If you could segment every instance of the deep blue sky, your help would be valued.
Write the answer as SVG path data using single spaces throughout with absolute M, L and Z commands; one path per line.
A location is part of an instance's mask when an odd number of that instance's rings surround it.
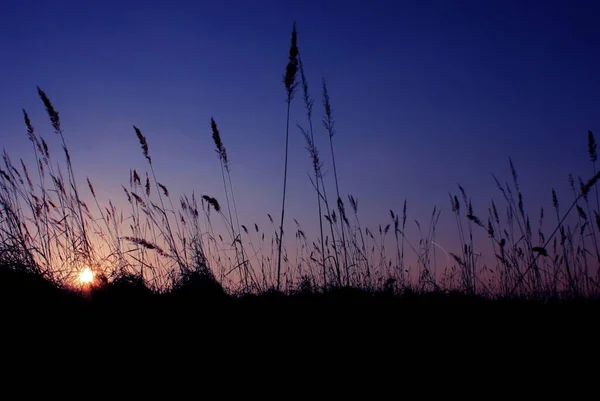
M 460 182 L 473 197 L 477 214 L 485 216 L 490 196 L 500 199 L 490 173 L 509 179 L 508 156 L 512 157 L 525 187 L 525 201 L 537 216 L 538 205 L 549 205 L 552 186 L 567 194 L 567 173 L 591 175 L 586 153 L 587 129 L 600 133 L 600 2 L 588 1 L 263 1 L 59 1 L 3 0 L 0 5 L 0 144 L 16 159 L 31 154 L 20 109 L 27 108 L 37 128 L 58 148 L 35 90 L 37 84 L 46 91 L 60 113 L 78 176 L 89 176 L 104 197 L 123 202 L 121 184 L 127 184 L 129 169 L 146 167 L 132 125 L 138 126 L 147 137 L 158 176 L 175 194 L 193 191 L 223 198 L 219 166 L 211 138 L 210 118 L 215 117 L 232 164 L 233 181 L 243 224 L 266 224 L 266 212 L 276 217 L 280 211 L 285 123 L 285 92 L 281 79 L 286 63 L 292 21 L 297 20 L 299 44 L 315 101 L 316 118 L 320 118 L 320 77 L 327 78 L 337 126 L 336 144 L 341 191 L 357 196 L 363 224 L 389 223 L 389 209 L 400 211 L 405 196 L 408 200 L 410 219 L 427 220 L 434 205 L 443 208 L 439 242 L 451 244 L 452 223 L 448 195 Z M 309 233 L 314 233 L 316 201 L 307 177 L 311 165 L 298 129 L 291 130 L 288 216 L 297 218 Z M 326 135 L 317 122 L 317 138 L 326 166 L 330 170 Z M 306 123 L 299 95 L 291 123 Z

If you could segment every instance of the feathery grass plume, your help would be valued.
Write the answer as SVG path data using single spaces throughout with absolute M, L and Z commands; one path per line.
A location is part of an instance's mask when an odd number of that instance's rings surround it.
M 147 141 L 145 137 L 142 133 L 139 128 L 134 125 L 133 126 L 134 130 L 142 148 L 143 154 L 150 164 L 151 164 L 151 159 L 149 155 L 149 147 Z
M 286 130 L 284 169 L 284 175 L 281 217 L 278 253 L 277 276 L 277 290 L 280 290 L 281 265 L 282 251 L 285 208 L 285 202 L 287 186 L 288 155 L 289 143 L 289 130 L 290 112 L 291 104 L 297 84 L 296 79 L 298 68 L 298 54 L 296 25 L 294 21 L 291 37 L 291 43 L 289 51 L 289 59 L 283 81 L 287 95 L 287 107 Z
M 89 178 L 87 178 L 87 181 L 90 191 L 91 192 L 93 197 L 97 197 L 96 196 L 93 185 L 92 184 Z
M 297 45 L 297 37 L 296 24 L 294 21 L 291 37 L 291 43 L 289 51 L 289 59 L 284 76 L 283 80 L 287 93 L 289 101 L 293 97 L 295 90 L 297 86 L 296 78 L 298 70 L 298 57 L 299 51 Z
M 162 190 L 164 195 L 167 197 L 169 197 L 169 192 L 166 186 L 160 183 L 157 183 L 157 184 L 161 190 Z
M 169 256 L 167 253 L 156 244 L 150 242 L 144 239 L 140 238 L 125 236 L 125 237 L 120 238 L 136 244 L 142 246 L 147 249 L 154 250 L 162 256 L 166 256 L 165 257 Z
M 31 142 L 35 144 L 36 142 L 37 144 L 37 137 L 35 136 L 34 129 L 33 125 L 32 125 L 29 117 L 25 109 L 22 109 L 24 120 L 27 130 L 28 137 Z
M 130 195 L 128 190 L 122 185 L 121 184 L 121 189 L 122 187 L 124 192 L 125 190 L 125 195 L 127 195 L 127 202 L 131 203 L 131 195 Z
M 596 162 L 597 160 L 597 145 L 593 134 L 592 131 L 588 130 L 588 153 L 589 157 L 592 162 Z
M 202 198 L 207 202 L 214 208 L 216 212 L 220 212 L 221 208 L 219 202 L 214 198 L 207 195 L 203 195 Z
M 306 109 L 309 123 L 312 121 L 311 116 L 312 118 L 313 103 L 314 103 L 310 96 L 307 79 L 305 74 L 304 67 L 301 57 L 298 54 L 298 67 L 300 72 L 301 82 L 303 90 L 303 96 L 304 102 Z
M 134 185 L 141 185 L 141 180 L 138 173 L 137 173 L 136 169 L 133 169 L 132 178 L 131 182 L 132 181 Z
M 223 144 L 220 135 L 215 119 L 211 117 L 211 122 L 212 136 L 215 143 L 217 152 L 225 167 L 228 168 L 228 159 L 226 149 Z
M 37 88 L 38 94 L 43 102 L 52 125 L 54 129 L 57 134 L 61 132 L 59 113 L 55 110 L 51 102 L 45 92 L 38 86 Z
M 42 152 L 41 152 L 45 157 L 47 159 L 51 158 L 50 157 L 49 151 L 49 147 L 46 141 L 42 138 L 41 141 L 42 148 Z
M 12 179 L 10 177 L 5 171 L 0 168 L 0 175 L 10 183 L 12 183 Z
M 304 137 L 306 142 L 306 148 L 311 158 L 312 166 L 316 173 L 316 177 L 320 179 L 319 173 L 321 170 L 323 165 L 320 159 L 318 148 L 316 146 L 313 138 L 303 127 L 298 124 L 298 128 Z M 319 200 L 321 198 L 319 195 Z M 320 195 L 320 192 L 317 194 Z
M 135 193 L 133 192 L 129 193 L 133 196 L 137 203 L 141 205 L 142 207 L 146 208 L 147 206 L 146 202 L 138 195 Z
M 600 181 L 600 171 L 599 171 L 581 187 L 581 197 L 586 197 L 589 192 L 590 189 L 596 184 L 599 179 Z
M 330 137 L 333 137 L 335 133 L 333 115 L 333 110 L 331 105 L 326 82 L 325 78 L 322 78 L 322 89 L 323 103 L 325 115 L 322 121 L 324 126 L 328 133 Z

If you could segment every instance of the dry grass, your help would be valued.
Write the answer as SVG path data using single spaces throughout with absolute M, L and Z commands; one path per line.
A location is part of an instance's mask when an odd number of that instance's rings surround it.
M 76 287 L 77 273 L 87 265 L 108 282 L 134 277 L 155 292 L 166 292 L 199 278 L 209 279 L 213 290 L 221 286 L 229 292 L 260 293 L 274 288 L 287 293 L 319 292 L 326 289 L 349 287 L 393 293 L 426 292 L 445 293 L 457 291 L 470 295 L 542 298 L 597 297 L 600 292 L 598 273 L 600 261 L 600 201 L 597 185 L 600 175 L 597 169 L 596 143 L 592 132 L 588 132 L 588 156 L 591 163 L 590 179 L 571 177 L 569 184 L 574 198 L 565 203 L 551 190 L 553 208 L 550 228 L 545 230 L 549 217 L 543 209 L 534 218 L 528 214 L 516 167 L 509 159 L 511 183 L 503 184 L 494 176 L 502 204 L 491 200 L 486 217 L 478 216 L 466 190 L 460 185 L 456 194 L 449 194 L 460 246 L 449 252 L 446 260 L 436 260 L 436 231 L 441 210 L 434 207 L 427 226 L 416 222 L 419 238 L 407 236 L 407 201 L 403 205 L 401 215 L 390 209 L 391 220 L 374 229 L 361 225 L 358 200 L 349 194 L 347 206 L 343 201 L 334 164 L 336 202 L 333 206 L 328 197 L 312 122 L 313 112 L 307 81 L 299 55 L 295 26 L 284 81 L 287 95 L 286 173 L 289 131 L 289 110 L 296 87 L 296 74 L 300 71 L 309 129 L 298 127 L 304 136 L 311 161 L 319 225 L 319 239 L 309 239 L 297 220 L 294 239 L 283 240 L 287 176 L 285 172 L 280 225 L 276 226 L 269 214 L 271 228 L 265 232 L 255 223 L 248 227 L 239 223 L 227 153 L 216 123 L 212 118 L 207 131 L 213 137 L 221 165 L 226 204 L 222 207 L 217 198 L 209 195 L 182 194 L 177 202 L 164 183 L 159 182 L 150 155 L 150 142 L 137 126 L 133 126 L 149 171 L 131 170 L 128 185 L 122 187 L 128 204 L 127 210 L 120 210 L 108 199 L 108 207 L 102 207 L 92 182 L 88 178 L 87 186 L 95 207 L 94 211 L 82 200 L 58 112 L 45 92 L 38 88 L 38 94 L 46 110 L 53 129 L 60 139 L 64 156 L 57 160 L 43 136 L 36 131 L 26 111 L 23 115 L 27 136 L 32 143 L 35 166 L 27 166 L 23 159 L 16 165 L 5 152 L 0 170 L 0 261 L 48 279 L 62 287 Z M 326 84 L 322 81 L 324 125 L 334 163 L 333 137 L 335 132 L 332 108 Z M 474 239 L 488 236 L 493 263 L 482 264 Z M 215 215 L 225 224 L 229 238 L 223 238 L 212 225 Z M 293 242 L 295 246 L 294 259 L 288 258 L 287 247 Z M 324 233 L 322 217 L 329 226 L 329 233 Z

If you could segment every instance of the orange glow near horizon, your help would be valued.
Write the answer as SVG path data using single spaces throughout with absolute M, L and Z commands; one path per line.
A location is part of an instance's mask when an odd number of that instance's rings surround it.
M 78 280 L 81 285 L 88 285 L 93 283 L 94 279 L 94 274 L 90 268 L 86 266 L 79 274 Z

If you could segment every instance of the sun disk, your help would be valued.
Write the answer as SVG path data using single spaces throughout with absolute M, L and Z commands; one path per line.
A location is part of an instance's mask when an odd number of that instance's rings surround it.
M 94 275 L 91 269 L 87 267 L 80 272 L 79 277 L 79 282 L 84 285 L 86 284 L 90 284 L 92 283 L 94 279 Z

